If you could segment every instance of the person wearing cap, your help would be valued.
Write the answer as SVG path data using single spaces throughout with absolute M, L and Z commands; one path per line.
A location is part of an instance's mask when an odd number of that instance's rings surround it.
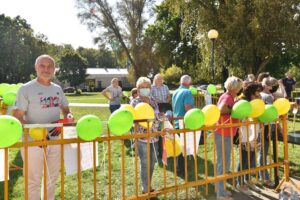
M 195 107 L 193 96 L 190 90 L 189 91 L 189 87 L 191 84 L 192 80 L 190 76 L 188 75 L 183 75 L 180 80 L 180 84 L 179 88 L 175 90 L 172 96 L 173 115 L 175 118 L 180 117 L 184 117 L 185 113 L 189 110 Z M 185 171 L 184 164 L 184 158 L 183 154 L 180 154 L 177 158 L 177 174 L 180 175 L 184 175 Z M 179 124 L 179 120 L 175 120 L 175 128 L 178 129 L 180 128 Z

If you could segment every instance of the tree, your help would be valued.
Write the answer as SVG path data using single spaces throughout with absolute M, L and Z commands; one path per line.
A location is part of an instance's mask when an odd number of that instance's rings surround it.
M 1 46 L 0 51 L 0 82 L 6 82 L 11 83 L 24 82 L 30 80 L 30 75 L 34 73 L 34 62 L 37 56 L 45 52 L 47 48 L 47 38 L 41 34 L 37 35 L 36 38 L 33 34 L 33 31 L 30 26 L 26 21 L 19 16 L 14 18 L 6 17 L 3 13 L 0 17 L 0 42 Z
M 86 59 L 87 59 L 89 69 L 90 68 L 112 68 L 116 67 L 116 61 L 112 54 L 113 53 L 104 47 L 100 47 L 99 49 L 86 48 L 80 47 L 77 50 L 77 51 L 80 55 Z
M 183 14 L 179 12 L 177 13 L 173 12 L 171 4 L 174 3 L 171 1 L 165 1 L 160 5 L 155 8 L 156 18 L 155 24 L 148 26 L 146 30 L 146 36 L 153 39 L 155 42 L 155 55 L 158 59 L 159 64 L 164 68 L 168 67 L 174 64 L 181 67 L 184 72 L 191 72 L 195 67 L 198 61 L 199 55 L 197 50 L 198 48 L 197 43 L 194 42 L 194 35 L 195 31 L 190 32 L 187 34 L 182 34 L 181 31 L 182 22 L 183 18 Z M 189 29 L 195 29 L 195 26 L 191 25 Z
M 87 63 L 86 59 L 82 58 L 78 53 L 71 51 L 67 51 L 65 52 L 64 52 L 60 59 L 59 64 L 59 69 L 57 77 L 59 81 L 71 83 L 70 84 L 70 85 L 75 87 L 77 90 L 77 88 L 80 84 L 85 82 L 86 74 Z
M 172 66 L 164 70 L 161 70 L 160 72 L 163 77 L 166 84 L 173 86 L 178 86 L 180 83 L 180 77 L 181 77 L 183 73 L 182 74 L 182 70 L 181 68 L 176 66 L 177 65 L 172 65 Z
M 120 46 L 125 53 L 134 71 L 134 75 L 135 79 L 143 75 L 147 75 L 149 71 L 148 66 L 145 66 L 144 59 L 142 59 L 140 55 L 143 49 L 143 45 L 147 45 L 145 42 L 144 29 L 147 22 L 145 13 L 149 13 L 151 6 L 154 2 L 154 0 L 124 0 L 117 2 L 117 7 L 113 7 L 105 0 L 77 0 L 77 6 L 79 10 L 79 17 L 83 23 L 87 24 L 91 31 L 101 31 L 101 35 L 99 32 L 99 37 L 94 40 L 97 42 L 106 44 L 110 41 L 114 39 L 120 43 Z
M 217 74 L 220 80 L 222 74 L 226 73 L 232 74 L 243 75 L 247 73 L 258 73 L 266 70 L 274 72 L 283 67 L 288 66 L 299 60 L 300 26 L 300 2 L 297 0 L 284 0 L 264 1 L 258 0 L 252 1 L 248 0 L 238 1 L 229 1 L 219 0 L 215 1 L 207 0 L 192 0 L 187 3 L 178 0 L 173 3 L 174 10 L 178 12 L 184 12 L 183 28 L 181 30 L 183 33 L 187 31 L 190 24 L 197 23 L 197 33 L 200 37 L 199 41 L 201 53 L 204 57 L 208 55 L 211 48 L 211 41 L 208 40 L 206 35 L 209 30 L 213 28 L 217 29 L 220 34 L 217 43 L 217 57 L 216 61 L 217 69 Z M 209 67 L 209 63 L 204 60 L 199 66 L 202 72 Z M 296 57 L 291 56 L 298 52 Z

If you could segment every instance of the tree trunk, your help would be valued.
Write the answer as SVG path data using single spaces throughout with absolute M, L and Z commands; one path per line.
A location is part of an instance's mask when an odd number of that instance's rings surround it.
M 258 74 L 262 72 L 266 69 L 266 65 L 271 61 L 271 57 L 269 55 L 266 59 L 261 62 L 256 73 L 256 76 L 258 76 Z

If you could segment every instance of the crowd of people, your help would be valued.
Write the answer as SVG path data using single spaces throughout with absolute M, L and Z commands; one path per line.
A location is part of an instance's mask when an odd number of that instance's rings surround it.
M 258 124 L 252 124 L 247 126 L 228 128 L 216 129 L 215 134 L 215 140 L 217 156 L 217 175 L 221 175 L 229 171 L 231 162 L 232 144 L 231 140 L 237 133 L 241 134 L 241 143 L 240 141 L 241 149 L 240 157 L 236 166 L 236 171 L 243 170 L 257 166 L 262 166 L 266 165 L 270 142 L 269 135 L 274 138 L 275 132 L 275 124 L 265 125 L 263 132 Z M 291 93 L 295 86 L 295 81 L 292 77 L 291 73 L 287 73 L 284 79 L 278 80 L 273 77 L 271 77 L 269 73 L 265 72 L 259 74 L 257 78 L 252 74 L 249 74 L 245 80 L 232 76 L 228 78 L 224 84 L 226 92 L 220 96 L 217 105 L 221 112 L 221 116 L 217 124 L 226 124 L 238 122 L 238 119 L 232 119 L 230 114 L 235 102 L 241 99 L 249 101 L 256 99 L 262 99 L 267 104 L 271 104 L 278 98 L 286 97 L 291 101 Z M 132 95 L 130 99 L 131 105 L 135 106 L 141 102 L 150 104 L 155 111 L 155 122 L 152 127 L 152 131 L 159 131 L 159 116 L 171 110 L 174 118 L 183 117 L 187 111 L 195 107 L 194 98 L 189 88 L 192 83 L 192 78 L 188 75 L 183 75 L 180 80 L 180 85 L 171 96 L 168 86 L 163 83 L 162 75 L 158 74 L 154 77 L 152 87 L 150 79 L 144 77 L 140 77 L 137 82 L 135 88 L 131 91 Z M 148 185 L 147 152 L 147 138 L 142 138 L 138 140 L 138 155 L 140 159 L 142 186 L 142 192 L 145 193 L 153 191 L 152 187 Z M 150 185 L 156 159 L 155 155 L 161 156 L 162 152 L 162 144 L 159 142 L 162 137 L 154 137 L 150 139 Z M 236 188 L 244 193 L 251 194 L 250 190 L 259 191 L 259 189 L 251 180 L 250 175 L 245 175 L 236 179 L 237 184 Z M 216 183 L 217 199 L 231 199 L 232 193 L 224 188 L 224 181 L 220 181 Z M 259 178 L 262 183 L 269 187 L 274 187 L 274 183 L 271 179 L 267 170 L 259 171 Z M 185 176 L 185 168 L 184 155 L 182 154 L 176 158 L 177 175 L 181 176 Z M 179 130 L 179 120 L 175 120 L 174 128 Z M 139 132 L 143 133 L 147 131 L 146 128 L 139 126 Z M 256 160 L 255 151 L 256 147 L 258 151 L 258 160 Z M 263 149 L 258 143 L 264 140 L 263 145 Z M 248 158 L 248 150 L 250 155 Z
M 60 118 L 60 111 L 65 118 L 70 112 L 66 98 L 61 87 L 51 82 L 55 69 L 55 62 L 53 58 L 48 55 L 41 55 L 36 59 L 35 68 L 37 74 L 37 78 L 23 85 L 18 92 L 14 108 L 13 115 L 20 120 L 22 124 L 33 123 L 52 123 L 56 121 Z M 149 131 L 156 132 L 160 130 L 160 119 L 167 113 L 172 112 L 174 118 L 183 117 L 191 109 L 195 107 L 194 98 L 189 88 L 192 83 L 192 78 L 188 75 L 183 75 L 180 80 L 180 85 L 171 96 L 168 86 L 163 83 L 163 77 L 159 74 L 154 76 L 153 85 L 148 77 L 141 77 L 136 81 L 136 88 L 131 89 L 130 104 L 134 107 L 141 103 L 147 103 L 153 108 L 155 115 L 155 119 Z M 221 113 L 221 116 L 217 124 L 225 124 L 238 122 L 230 117 L 231 111 L 235 103 L 240 99 L 244 99 L 250 101 L 258 98 L 263 100 L 267 104 L 271 104 L 278 98 L 285 97 L 291 100 L 291 93 L 295 86 L 295 81 L 290 73 L 286 73 L 286 78 L 280 80 L 270 77 L 270 73 L 261 73 L 257 78 L 252 74 L 248 75 L 245 80 L 232 76 L 228 78 L 224 84 L 226 92 L 220 96 L 217 105 Z M 217 157 L 217 175 L 221 175 L 230 170 L 232 147 L 231 137 L 237 133 L 241 134 L 241 138 L 240 145 L 242 150 L 240 156 L 242 161 L 242 165 L 238 162 L 236 167 L 236 171 L 255 167 L 257 163 L 254 150 L 257 146 L 255 141 L 263 141 L 264 147 L 258 149 L 258 162 L 259 166 L 265 166 L 269 149 L 269 136 L 274 136 L 275 128 L 274 124 L 264 126 L 264 132 L 256 123 L 247 127 L 238 127 L 217 129 L 214 133 Z M 47 187 L 47 199 L 54 199 L 55 189 L 55 183 L 59 174 L 60 166 L 60 145 L 48 145 L 46 155 L 42 147 L 28 147 L 28 154 L 28 193 L 28 199 L 40 199 L 40 187 L 43 174 L 44 159 L 46 159 L 48 164 L 49 181 Z M 138 148 L 138 154 L 140 161 L 140 172 L 142 184 L 142 193 L 148 193 L 154 190 L 151 186 L 151 181 L 157 156 L 162 156 L 162 148 L 161 137 L 141 138 L 137 140 Z M 124 98 L 118 79 L 115 78 L 111 80 L 111 85 L 101 92 L 109 101 L 109 108 L 111 113 L 120 108 L 121 100 L 119 99 Z M 237 177 L 237 188 L 244 192 L 248 192 L 249 187 L 255 190 L 259 190 L 251 181 L 248 175 L 241 177 Z M 216 183 L 217 199 L 231 199 L 232 193 L 225 189 L 224 181 L 220 181 Z M 184 155 L 182 154 L 176 158 L 177 175 L 181 176 L 185 176 L 185 168 Z M 274 184 L 271 180 L 267 170 L 259 172 L 259 179 L 266 185 L 272 187 Z M 58 135 L 52 134 L 50 129 L 47 139 L 52 140 L 60 139 Z M 146 133 L 149 129 L 139 125 L 136 132 L 141 133 Z M 174 128 L 179 129 L 179 120 L 175 120 Z M 150 151 L 150 159 L 148 164 L 148 148 Z M 25 161 L 24 153 L 24 149 L 22 149 L 22 157 Z M 249 141 L 249 135 L 256 135 Z M 150 177 L 148 174 L 148 166 L 150 166 Z M 269 135 L 263 134 L 271 131 Z M 148 183 L 148 178 L 150 178 L 150 186 Z M 150 148 L 147 147 L 150 142 Z M 250 156 L 247 155 L 250 150 Z M 240 184 L 244 182 L 247 184 Z

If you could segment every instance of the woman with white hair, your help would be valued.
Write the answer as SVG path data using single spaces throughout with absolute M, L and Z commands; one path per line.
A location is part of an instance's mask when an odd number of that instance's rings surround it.
M 170 98 L 171 100 L 169 89 L 167 85 L 163 84 L 163 79 L 161 75 L 159 74 L 157 74 L 154 76 L 153 83 L 151 90 L 151 95 L 156 101 L 159 107 L 159 111 L 164 113 L 165 112 L 168 110 L 172 110 L 172 107 L 170 103 Z
M 140 165 L 141 167 L 140 172 L 142 183 L 142 193 L 148 193 L 154 191 L 151 187 L 151 181 L 155 164 L 158 145 L 158 137 L 153 137 L 149 138 L 139 138 L 137 142 L 138 142 L 138 155 L 140 159 Z M 158 120 L 158 116 L 159 112 L 158 107 L 154 99 L 150 96 L 151 88 L 151 80 L 145 77 L 140 77 L 137 81 L 136 85 L 138 93 L 138 97 L 132 100 L 131 105 L 134 107 L 140 103 L 146 103 L 150 105 L 154 109 L 155 115 L 155 119 L 150 130 L 152 132 L 156 132 L 159 124 Z M 150 187 L 148 185 L 148 152 L 147 143 L 150 142 L 150 149 L 149 147 L 150 153 Z M 142 126 L 138 125 L 138 133 L 146 133 L 148 129 Z M 150 191 L 148 190 L 148 186 L 150 189 Z
M 220 125 L 237 122 L 237 120 L 231 118 L 231 110 L 235 102 L 235 99 L 242 90 L 242 84 L 243 84 L 242 80 L 234 76 L 230 76 L 226 81 L 224 85 L 226 91 L 219 99 L 217 105 L 221 112 L 221 116 L 217 124 Z M 237 127 L 232 128 L 221 128 L 216 130 L 215 135 L 215 141 L 217 152 L 217 175 L 223 175 L 223 173 L 229 171 L 231 160 L 231 154 L 232 148 L 231 141 L 231 137 L 234 137 L 235 133 L 236 133 Z M 217 200 L 227 200 L 231 199 L 232 193 L 224 189 L 224 181 L 220 181 L 216 183 L 217 189 Z M 223 166 L 223 159 L 225 159 L 225 166 Z M 224 140 L 224 147 L 222 144 L 222 140 Z M 223 152 L 224 154 L 225 157 L 223 157 Z M 225 167 L 225 170 L 222 168 Z

